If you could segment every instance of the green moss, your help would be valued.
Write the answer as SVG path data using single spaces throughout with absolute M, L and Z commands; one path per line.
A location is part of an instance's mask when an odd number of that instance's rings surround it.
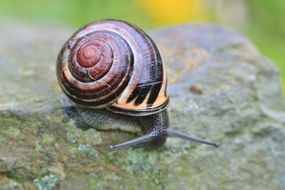
M 78 150 L 76 146 L 69 146 L 69 149 L 68 149 L 70 153 L 74 154 L 78 152 Z
M 43 134 L 42 138 L 42 142 L 47 145 L 52 144 L 55 140 L 54 136 L 50 134 Z
M 16 180 L 17 181 L 21 182 L 32 179 L 35 176 L 31 173 L 32 172 L 28 170 L 27 167 L 15 167 L 17 168 L 13 168 L 9 170 L 6 174 L 7 176 Z
M 16 115 L 12 114 L 1 114 L 0 121 L 0 126 L 2 129 L 10 126 L 16 127 L 21 125 L 22 124 L 22 120 Z

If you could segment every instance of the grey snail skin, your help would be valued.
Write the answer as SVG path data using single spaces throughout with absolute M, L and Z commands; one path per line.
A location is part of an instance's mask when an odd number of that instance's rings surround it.
M 95 22 L 82 27 L 68 39 L 58 55 L 56 72 L 59 84 L 63 91 L 69 99 L 73 101 L 76 105 L 90 109 L 107 109 L 112 112 L 138 118 L 143 131 L 145 131 L 144 135 L 128 141 L 109 146 L 110 149 L 141 145 L 146 143 L 158 146 L 163 145 L 168 137 L 174 137 L 206 144 L 219 147 L 219 143 L 208 141 L 182 133 L 173 129 L 169 128 L 169 117 L 166 109 L 170 99 L 167 95 L 167 81 L 164 66 L 158 49 L 153 41 L 147 34 L 137 27 L 124 21 L 110 19 Z

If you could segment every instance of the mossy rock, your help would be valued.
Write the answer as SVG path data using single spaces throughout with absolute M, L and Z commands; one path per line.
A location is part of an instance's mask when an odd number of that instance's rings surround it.
M 144 148 L 107 151 L 107 145 L 133 138 L 141 132 L 138 124 L 130 118 L 118 115 L 102 110 L 95 111 L 94 126 L 82 129 L 82 122 L 62 93 L 56 80 L 55 71 L 56 56 L 62 45 L 74 30 L 55 26 L 33 25 L 8 20 L 1 21 L 0 74 L 0 185 L 1 189 L 151 189 L 285 189 L 285 106 L 281 93 L 278 71 L 269 59 L 261 55 L 251 41 L 239 33 L 217 25 L 201 24 L 189 24 L 164 28 L 150 32 L 162 55 L 167 69 L 170 100 L 169 110 L 171 127 L 201 137 L 217 141 L 223 145 L 218 149 L 200 144 L 186 142 L 176 139 L 169 139 L 164 147 L 158 150 L 149 150 Z

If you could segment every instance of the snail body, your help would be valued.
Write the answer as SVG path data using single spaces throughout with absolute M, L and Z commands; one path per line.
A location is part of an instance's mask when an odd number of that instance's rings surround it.
M 195 138 L 173 130 L 169 128 L 168 115 L 166 110 L 169 100 L 166 89 L 167 83 L 165 71 L 161 56 L 154 42 L 147 34 L 137 27 L 126 22 L 118 20 L 109 19 L 95 22 L 87 25 L 79 29 L 64 45 L 58 56 L 57 63 L 57 77 L 60 85 L 63 91 L 76 105 L 88 108 L 95 109 L 105 108 L 116 113 L 133 116 L 139 116 L 142 127 L 146 134 L 135 139 L 119 144 L 110 146 L 110 148 L 117 148 L 136 145 L 148 142 L 154 142 L 157 144 L 163 144 L 168 136 L 183 138 L 217 146 L 218 144 Z

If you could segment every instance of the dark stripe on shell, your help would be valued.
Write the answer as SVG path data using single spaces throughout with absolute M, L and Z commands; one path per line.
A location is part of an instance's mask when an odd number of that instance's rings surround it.
M 145 99 L 145 98 L 149 92 L 152 87 L 151 85 L 146 85 L 139 87 L 134 90 L 139 90 L 137 93 L 136 91 L 137 95 L 135 102 L 135 106 L 140 105 Z

